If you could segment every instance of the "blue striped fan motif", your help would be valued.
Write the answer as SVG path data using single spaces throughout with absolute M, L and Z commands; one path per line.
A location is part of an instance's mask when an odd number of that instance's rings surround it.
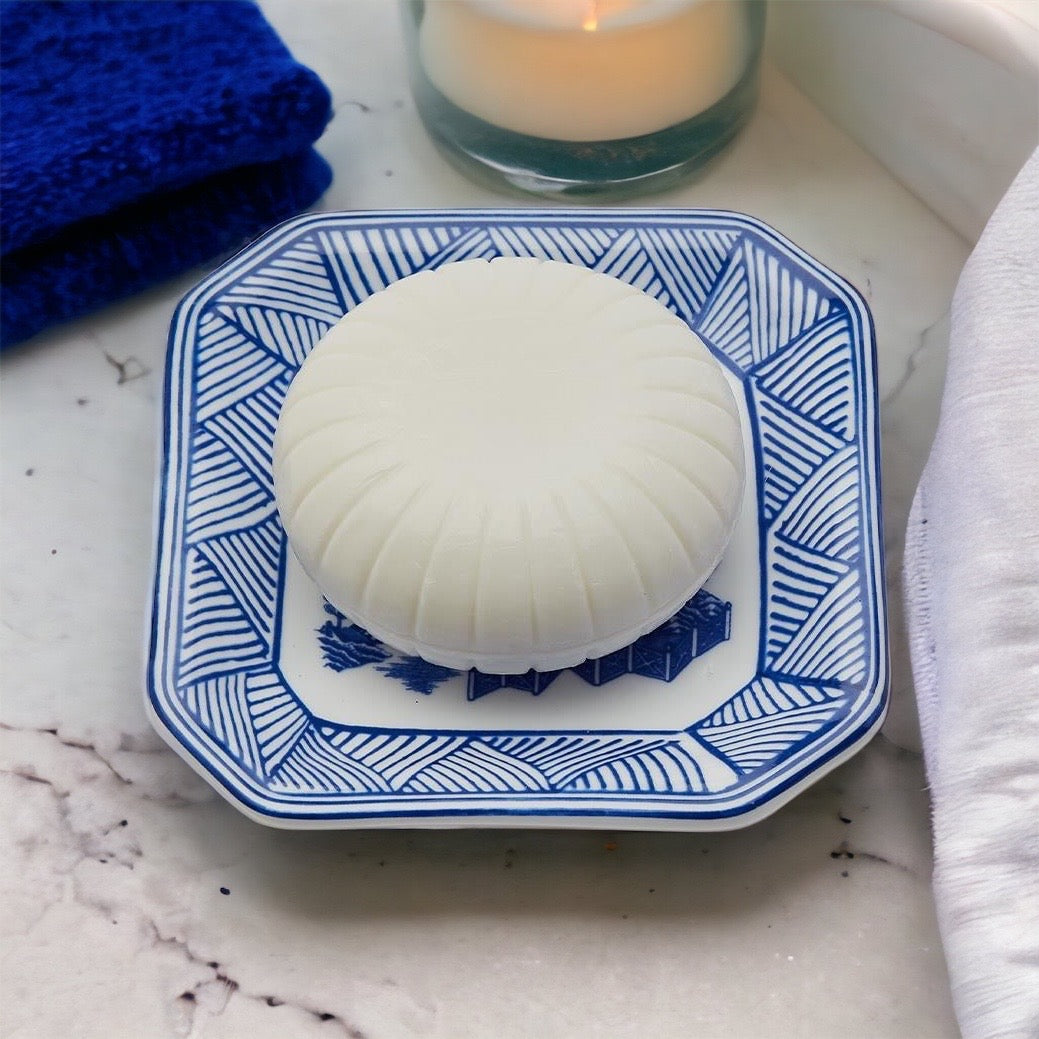
M 181 304 L 172 333 L 150 670 L 150 702 L 166 730 L 242 803 L 267 818 L 405 819 L 431 815 L 605 815 L 644 819 L 733 820 L 774 800 L 869 736 L 882 714 L 887 698 L 872 331 L 866 306 L 847 285 L 762 224 L 735 214 L 697 212 L 530 212 L 336 215 L 301 218 L 271 233 L 211 277 Z M 317 717 L 278 669 L 287 551 L 273 497 L 270 463 L 276 417 L 292 376 L 317 341 L 345 311 L 401 277 L 449 262 L 494 256 L 540 256 L 590 267 L 638 286 L 689 323 L 742 384 L 753 436 L 760 559 L 760 627 L 755 674 L 745 686 L 710 691 L 714 708 L 676 731 L 606 730 L 466 731 L 349 726 Z M 592 686 L 626 674 L 629 682 L 681 682 L 688 661 L 730 638 L 731 606 L 703 591 L 679 616 L 629 649 L 575 669 Z M 316 634 L 326 666 L 348 676 L 367 668 L 418 693 L 431 693 L 455 673 L 393 653 L 328 609 L 326 622 Z M 551 700 L 554 675 L 488 676 L 473 672 L 465 680 L 470 702 L 509 686 Z

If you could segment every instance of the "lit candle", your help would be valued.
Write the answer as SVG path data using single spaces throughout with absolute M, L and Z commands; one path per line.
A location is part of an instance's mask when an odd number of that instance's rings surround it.
M 725 96 L 735 85 L 745 65 L 748 42 L 743 6 L 733 0 L 428 0 L 419 36 L 420 59 L 428 79 L 453 105 L 496 126 L 531 136 L 564 141 L 605 141 L 650 134 L 695 117 Z

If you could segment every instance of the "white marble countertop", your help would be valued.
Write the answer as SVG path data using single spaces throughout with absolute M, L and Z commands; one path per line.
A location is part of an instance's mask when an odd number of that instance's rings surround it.
M 5 357 L 3 385 L 3 917 L 4 1037 L 431 1037 L 594 1036 L 943 1037 L 956 1035 L 931 897 L 928 804 L 898 605 L 902 531 L 937 417 L 950 296 L 970 245 L 769 66 L 759 109 L 749 129 L 702 181 L 641 203 L 728 207 L 761 217 L 852 281 L 868 298 L 876 320 L 882 398 L 884 500 L 894 633 L 894 705 L 884 732 L 863 752 L 761 825 L 731 834 L 482 831 L 298 833 L 264 830 L 217 797 L 151 730 L 142 707 L 143 633 L 152 548 L 152 501 L 163 356 L 172 308 L 201 271 L 47 335 Z M 527 204 L 478 189 L 443 163 L 422 131 L 408 95 L 394 6 L 372 0 L 268 0 L 264 9 L 297 56 L 318 71 L 334 91 L 336 115 L 320 146 L 337 173 L 321 209 Z

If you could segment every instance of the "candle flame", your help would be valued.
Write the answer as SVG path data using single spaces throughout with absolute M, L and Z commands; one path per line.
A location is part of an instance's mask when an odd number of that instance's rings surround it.
M 586 11 L 582 24 L 582 30 L 592 32 L 596 30 L 598 26 L 598 17 L 597 4 L 596 0 L 588 0 Z

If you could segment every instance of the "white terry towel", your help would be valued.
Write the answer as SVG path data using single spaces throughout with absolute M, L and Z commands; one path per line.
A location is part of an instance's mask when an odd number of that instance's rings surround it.
M 905 584 L 912 659 L 933 808 L 935 855 L 934 891 L 957 1014 L 965 1039 L 1039 1038 L 1039 154 L 1034 153 L 995 212 L 963 272 L 954 298 L 948 371 L 937 435 L 910 514 L 906 543 Z

